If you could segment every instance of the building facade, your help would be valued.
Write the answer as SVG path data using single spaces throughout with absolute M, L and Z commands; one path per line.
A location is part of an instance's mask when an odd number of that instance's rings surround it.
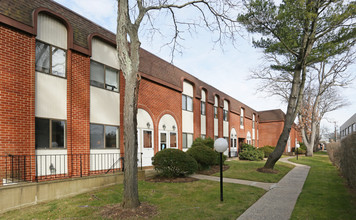
M 348 119 L 345 123 L 340 126 L 340 135 L 341 139 L 345 138 L 345 137 L 350 135 L 354 132 L 356 132 L 356 113 Z
M 88 175 L 122 168 L 123 144 L 123 131 L 124 79 L 117 61 L 115 35 L 110 32 L 55 2 L 47 0 L 18 1 L 2 0 L 0 4 L 0 69 L 1 73 L 0 96 L 0 169 L 1 176 L 10 162 L 19 172 L 19 178 L 30 180 L 56 176 L 70 177 Z M 229 142 L 228 156 L 237 156 L 239 147 L 243 142 L 259 147 L 269 142 L 261 138 L 270 138 L 263 129 L 259 112 L 141 48 L 139 70 L 142 77 L 138 100 L 137 128 L 138 140 L 138 164 L 144 166 L 151 166 L 151 158 L 157 152 L 167 148 L 186 150 L 190 147 L 194 139 L 199 137 L 224 138 Z M 264 126 L 269 123 L 264 119 Z

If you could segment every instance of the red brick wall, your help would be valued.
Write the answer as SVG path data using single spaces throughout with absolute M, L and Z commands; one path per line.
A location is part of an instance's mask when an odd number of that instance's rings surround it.
M 193 97 L 194 103 L 193 109 L 194 115 L 194 134 L 193 138 L 195 139 L 199 137 L 201 137 L 201 106 L 200 102 L 201 103 L 200 99 L 194 98 Z
M 266 123 L 261 123 L 259 124 L 260 128 L 259 134 L 260 144 L 261 147 L 266 146 L 264 145 L 276 146 L 278 139 L 282 131 L 283 127 L 283 122 L 270 122 Z
M 210 103 L 206 102 L 206 136 L 211 138 L 214 139 L 214 105 Z
M 34 139 L 35 105 L 34 96 L 35 92 L 34 88 L 35 77 L 34 73 L 35 55 L 35 39 L 31 36 L 0 25 L 0 101 L 0 156 L 6 153 L 17 154 L 34 154 Z
M 161 85 L 157 84 L 145 79 L 142 79 L 140 85 L 138 101 L 138 107 L 144 109 L 150 113 L 154 124 L 154 152 L 156 153 L 158 150 L 159 141 L 158 136 L 158 127 L 159 121 L 163 115 L 168 114 L 172 115 L 175 119 L 178 126 L 178 145 L 179 149 L 182 149 L 182 100 L 182 96 L 180 92 L 173 90 Z M 196 109 L 196 101 L 194 101 L 194 109 Z

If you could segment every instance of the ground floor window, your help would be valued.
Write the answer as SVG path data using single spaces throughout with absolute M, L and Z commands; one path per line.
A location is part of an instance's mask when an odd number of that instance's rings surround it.
M 107 148 L 110 149 L 115 148 L 119 148 L 119 127 L 115 126 L 104 125 L 96 124 L 90 124 L 90 145 L 91 149 L 103 149 Z
M 153 139 L 152 131 L 148 130 L 143 130 L 143 139 L 144 137 L 143 143 L 144 143 L 143 147 L 146 148 L 152 148 L 152 137 Z
M 185 149 L 190 148 L 193 142 L 193 134 L 189 133 L 183 133 L 182 135 L 183 143 L 182 141 L 183 145 L 183 149 Z
M 35 148 L 38 149 L 63 148 L 67 147 L 66 146 L 66 121 L 62 120 L 39 118 L 35 117 Z
M 176 148 L 177 146 L 177 136 L 176 132 L 170 132 L 170 147 L 172 148 Z
M 202 139 L 205 139 L 206 137 L 205 133 L 204 135 L 203 133 L 201 136 Z

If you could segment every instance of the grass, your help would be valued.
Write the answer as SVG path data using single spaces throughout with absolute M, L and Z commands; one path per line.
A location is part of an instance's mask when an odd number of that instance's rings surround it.
M 277 162 L 274 169 L 280 171 L 276 174 L 258 172 L 256 169 L 262 167 L 266 161 L 243 161 L 234 160 L 225 162 L 227 164 L 231 167 L 223 173 L 224 177 L 228 178 L 241 179 L 255 181 L 272 183 L 276 183 L 294 167 L 293 165 L 281 162 Z M 217 173 L 213 176 L 218 176 L 221 174 Z
M 224 202 L 220 202 L 219 182 L 204 181 L 203 180 L 187 183 L 155 183 L 140 181 L 139 186 L 140 201 L 155 205 L 158 209 L 158 214 L 152 219 L 235 219 L 264 194 L 264 190 L 254 187 L 235 184 L 224 183 Z M 0 219 L 61 219 L 65 218 L 94 219 L 103 219 L 100 215 L 101 207 L 110 204 L 116 204 L 121 202 L 123 187 L 122 184 L 83 194 L 70 198 L 57 200 L 50 202 L 37 205 L 30 207 L 8 212 L 0 215 Z
M 296 158 L 290 159 L 290 161 L 307 165 L 311 167 L 302 191 L 298 199 L 294 210 L 291 219 L 355 219 L 356 215 L 356 196 L 351 193 L 345 185 L 346 181 L 340 176 L 338 170 L 331 163 L 326 153 L 324 152 L 318 152 L 312 157 L 299 157 L 298 161 Z

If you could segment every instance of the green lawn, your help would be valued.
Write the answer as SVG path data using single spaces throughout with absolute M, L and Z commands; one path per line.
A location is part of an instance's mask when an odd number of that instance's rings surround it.
M 276 174 L 258 172 L 256 169 L 262 167 L 266 161 L 245 161 L 232 160 L 224 163 L 227 164 L 231 167 L 223 173 L 223 177 L 229 178 L 249 180 L 263 182 L 275 183 L 277 182 L 294 167 L 293 165 L 281 162 L 277 162 L 274 169 L 280 171 Z M 217 173 L 213 176 L 218 176 L 221 174 Z
M 220 202 L 219 182 L 205 181 L 201 180 L 189 183 L 155 183 L 140 181 L 139 186 L 140 201 L 145 202 L 158 207 L 158 214 L 152 219 L 235 219 L 266 192 L 262 189 L 241 185 L 224 183 L 224 203 Z M 57 200 L 50 202 L 18 210 L 8 212 L 4 214 L 0 215 L 0 219 L 97 219 L 102 219 L 99 212 L 104 205 L 111 204 L 116 204 L 121 202 L 123 188 L 121 184 L 107 188 L 83 194 L 70 198 Z
M 350 193 L 345 185 L 345 180 L 339 176 L 338 170 L 331 163 L 326 153 L 323 152 L 317 153 L 312 157 L 299 157 L 299 161 L 294 158 L 289 161 L 309 165 L 311 168 L 301 193 L 298 199 L 294 210 L 291 219 L 346 219 L 356 219 L 356 197 Z

